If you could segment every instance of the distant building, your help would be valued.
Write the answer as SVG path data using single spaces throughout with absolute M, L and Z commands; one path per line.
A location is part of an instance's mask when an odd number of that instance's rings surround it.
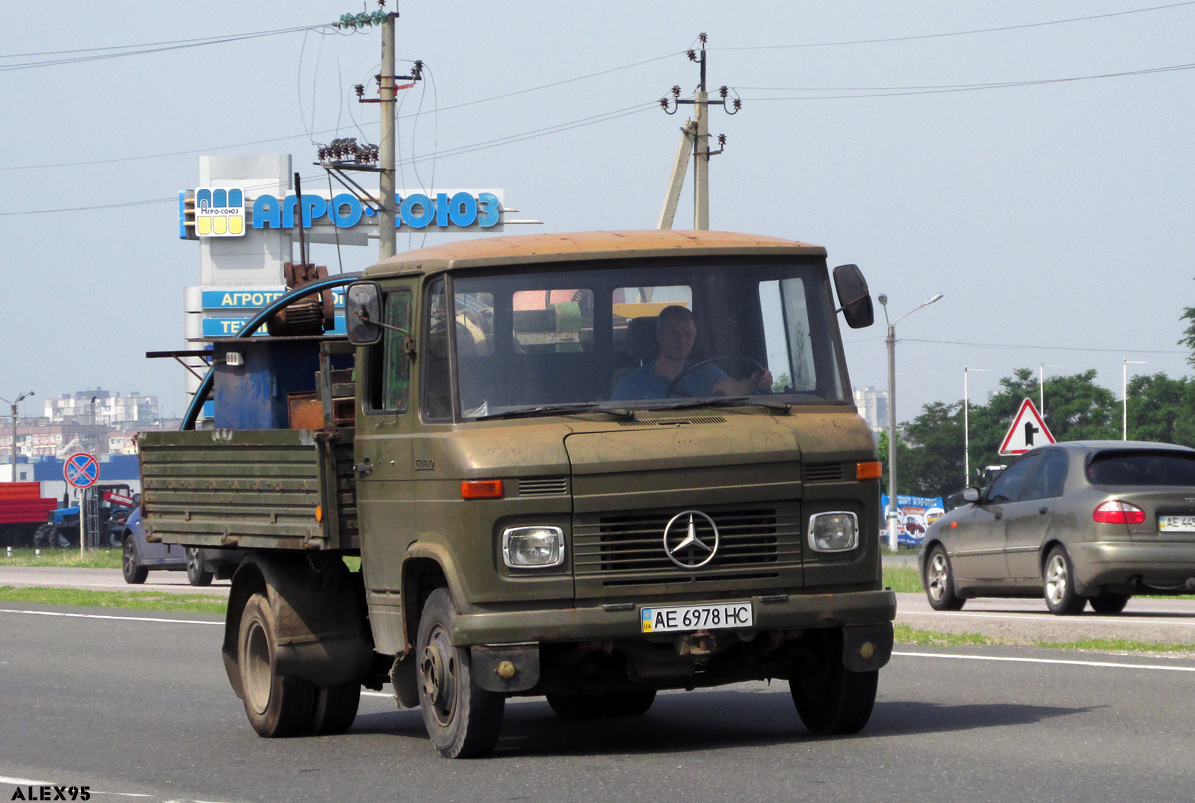
M 859 413 L 875 433 L 885 430 L 888 425 L 888 393 L 884 391 L 878 391 L 873 387 L 868 387 L 861 390 L 854 389 L 854 401 Z
M 145 428 L 153 426 L 159 419 L 159 407 L 157 396 L 145 396 L 133 391 L 127 397 L 98 388 L 64 395 L 44 401 L 44 416 L 52 424 L 74 423 L 126 428 Z

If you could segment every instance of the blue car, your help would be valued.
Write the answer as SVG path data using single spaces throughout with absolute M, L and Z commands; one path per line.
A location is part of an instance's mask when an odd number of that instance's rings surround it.
M 192 586 L 208 586 L 214 578 L 229 579 L 245 554 L 242 550 L 205 549 L 149 542 L 145 539 L 140 508 L 135 506 L 119 532 L 119 543 L 122 549 L 122 571 L 125 581 L 130 584 L 143 584 L 150 570 L 185 571 Z

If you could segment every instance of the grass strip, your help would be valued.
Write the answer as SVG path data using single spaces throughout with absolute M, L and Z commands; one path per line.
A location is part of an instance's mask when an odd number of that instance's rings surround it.
M 882 576 L 882 585 L 899 593 L 920 593 L 924 591 L 919 571 L 916 567 L 908 566 L 884 566 Z
M 105 608 L 224 614 L 227 606 L 225 600 L 202 594 L 183 594 L 148 591 L 132 591 L 128 592 L 87 590 L 66 588 L 0 586 L 0 602 L 30 602 L 51 605 L 76 606 Z
M 894 629 L 895 642 L 899 644 L 938 647 L 1010 645 L 1015 646 L 1032 646 L 1055 649 L 1078 650 L 1111 653 L 1163 653 L 1182 658 L 1195 658 L 1195 645 L 1179 643 L 1152 643 L 1117 639 L 1095 638 L 1063 642 L 1006 638 L 975 633 L 947 633 L 916 629 L 896 622 Z
M 0 552 L 0 566 L 90 568 L 121 569 L 122 553 L 120 549 L 100 549 L 88 551 L 81 557 L 77 548 L 72 549 L 44 548 L 37 550 L 33 548 L 13 548 L 11 557 L 7 556 L 6 550 Z

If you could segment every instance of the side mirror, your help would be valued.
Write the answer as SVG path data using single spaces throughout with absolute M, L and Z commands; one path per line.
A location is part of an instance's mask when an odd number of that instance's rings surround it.
M 963 501 L 970 503 L 977 503 L 980 497 L 980 493 L 978 489 L 974 487 L 967 487 L 962 493 Z
M 834 268 L 833 275 L 836 291 L 843 315 L 849 327 L 853 329 L 864 328 L 872 325 L 874 321 L 874 311 L 866 280 L 857 265 L 849 264 Z
M 381 338 L 383 328 L 381 324 L 381 295 L 379 286 L 373 282 L 358 282 L 350 285 L 347 290 L 345 302 L 346 310 L 346 328 L 349 341 L 355 345 L 371 345 L 377 343 Z

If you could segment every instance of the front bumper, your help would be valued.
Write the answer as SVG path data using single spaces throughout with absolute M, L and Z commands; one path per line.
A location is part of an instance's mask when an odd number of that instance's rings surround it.
M 530 642 L 571 642 L 643 637 L 638 605 L 618 604 L 597 604 L 587 607 L 506 609 L 496 611 L 476 610 L 456 617 L 452 638 L 457 646 Z M 896 598 L 891 590 L 805 595 L 768 594 L 749 597 L 754 607 L 754 631 L 813 629 L 891 622 L 895 618 Z M 660 605 L 686 604 L 684 599 L 656 600 L 650 604 Z

